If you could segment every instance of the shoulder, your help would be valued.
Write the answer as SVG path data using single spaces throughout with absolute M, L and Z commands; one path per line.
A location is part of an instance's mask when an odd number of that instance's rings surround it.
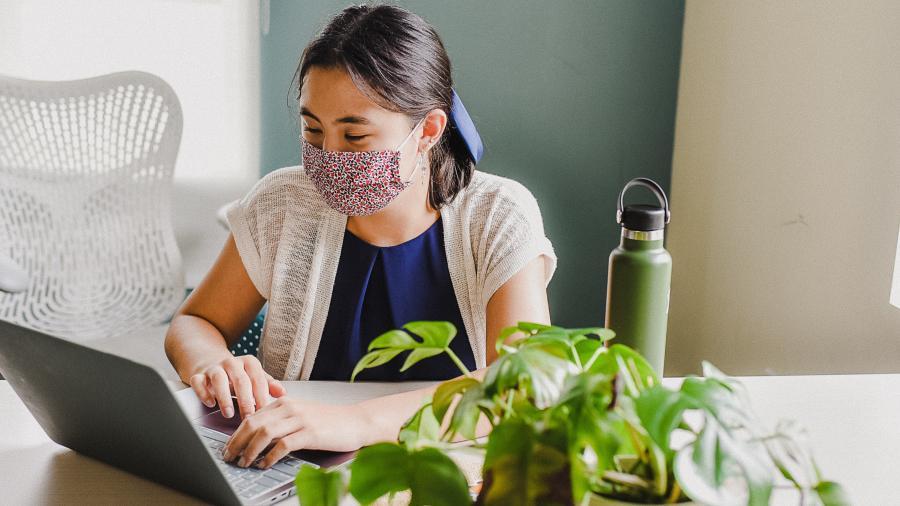
M 532 192 L 521 183 L 513 179 L 476 170 L 470 183 L 449 205 L 457 209 L 470 220 L 480 221 L 481 220 L 494 221 L 498 218 L 507 220 L 531 222 L 540 225 L 541 219 L 539 206 Z
M 482 300 L 486 303 L 495 291 L 519 271 L 532 259 L 538 256 L 545 256 L 544 272 L 546 283 L 552 278 L 556 264 L 556 257 L 552 244 L 545 234 L 541 212 L 537 200 L 529 189 L 521 183 L 512 179 L 492 174 L 476 171 L 470 184 L 452 202 L 454 218 L 458 220 L 462 243 L 465 249 L 471 252 L 476 269 L 483 272 Z
M 229 227 L 246 270 L 257 289 L 265 298 L 269 299 L 275 260 L 282 245 L 282 239 L 286 237 L 288 247 L 292 247 L 297 241 L 309 242 L 324 203 L 301 166 L 281 168 L 265 175 L 241 198 L 231 203 L 225 212 Z M 285 228 L 287 223 L 298 223 L 302 226 L 292 228 L 292 233 L 285 235 Z

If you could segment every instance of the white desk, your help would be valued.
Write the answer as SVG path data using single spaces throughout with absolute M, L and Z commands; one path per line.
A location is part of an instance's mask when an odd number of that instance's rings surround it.
M 795 419 L 808 428 L 818 462 L 826 478 L 841 481 L 857 505 L 899 504 L 900 497 L 896 496 L 897 469 L 900 464 L 900 375 L 858 375 L 847 376 L 750 377 L 742 379 L 747 386 L 757 409 L 764 420 L 774 423 L 776 417 Z M 6 382 L 1 381 L 0 389 L 0 504 L 200 504 L 189 497 L 77 454 L 50 441 Z M 289 395 L 331 402 L 349 402 L 418 387 L 423 384 L 352 384 L 321 382 L 286 382 Z M 788 500 L 782 495 L 775 503 L 788 504 Z M 297 504 L 294 498 L 283 504 Z

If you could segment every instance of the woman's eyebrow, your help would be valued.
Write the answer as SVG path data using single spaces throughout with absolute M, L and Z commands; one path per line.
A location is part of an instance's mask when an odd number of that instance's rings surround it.
M 353 115 L 339 118 L 333 122 L 338 123 L 362 124 L 366 125 L 371 123 L 367 118 L 359 116 L 351 116 Z M 301 108 L 301 115 L 308 116 L 321 123 L 321 120 L 317 117 L 308 109 L 305 106 Z

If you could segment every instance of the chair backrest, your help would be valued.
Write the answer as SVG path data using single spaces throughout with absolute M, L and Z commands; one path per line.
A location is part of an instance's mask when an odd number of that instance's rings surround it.
M 81 340 L 119 335 L 133 328 L 165 322 L 184 298 L 184 273 L 172 225 L 171 207 L 173 174 L 182 132 L 182 110 L 173 89 L 160 78 L 144 72 L 130 71 L 71 81 L 36 81 L 0 76 L 0 252 L 24 268 L 29 277 L 28 290 L 18 294 L 0 293 L 0 318 L 72 339 Z

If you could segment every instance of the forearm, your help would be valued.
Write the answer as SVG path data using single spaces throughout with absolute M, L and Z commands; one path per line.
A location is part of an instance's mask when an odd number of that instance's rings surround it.
M 208 321 L 197 316 L 181 314 L 172 319 L 165 341 L 165 350 L 168 358 L 184 383 L 189 384 L 191 376 L 211 364 L 220 362 L 232 356 L 222 333 Z
M 439 384 L 415 390 L 376 398 L 360 402 L 357 406 L 366 422 L 365 431 L 361 438 L 363 446 L 385 441 L 396 441 L 402 426 L 425 402 L 434 392 Z M 477 434 L 482 435 L 487 432 L 487 420 L 483 419 L 478 425 Z M 473 377 L 483 381 L 486 368 L 482 368 L 472 372 Z

